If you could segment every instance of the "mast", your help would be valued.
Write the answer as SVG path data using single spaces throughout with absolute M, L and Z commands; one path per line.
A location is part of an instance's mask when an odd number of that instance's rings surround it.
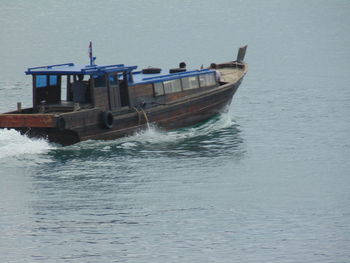
M 90 66 L 93 66 L 94 65 L 93 61 L 94 63 L 92 48 L 92 41 L 90 41 L 89 48 L 89 54 L 90 62 Z

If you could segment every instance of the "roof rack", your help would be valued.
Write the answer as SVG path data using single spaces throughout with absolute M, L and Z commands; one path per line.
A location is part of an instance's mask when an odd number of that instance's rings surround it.
M 126 66 L 123 64 L 118 64 L 102 66 L 93 65 L 81 66 L 76 65 L 73 63 L 66 63 L 64 64 L 58 64 L 54 65 L 44 66 L 30 68 L 24 73 L 29 74 L 59 74 L 63 75 L 65 74 L 69 75 L 82 74 L 104 74 L 110 72 L 130 72 L 138 67 L 136 66 Z
M 53 65 L 43 66 L 28 68 L 27 72 L 29 72 L 33 70 L 44 69 L 51 69 L 57 67 L 67 66 L 70 67 L 74 66 L 74 63 L 66 63 L 64 64 L 59 64 Z
M 207 73 L 211 71 L 210 69 L 204 69 L 202 70 L 195 70 L 183 72 L 173 73 L 165 75 L 154 76 L 152 77 L 143 78 L 144 81 L 149 80 L 169 78 L 177 78 L 179 76 L 188 76 L 197 75 L 203 73 Z

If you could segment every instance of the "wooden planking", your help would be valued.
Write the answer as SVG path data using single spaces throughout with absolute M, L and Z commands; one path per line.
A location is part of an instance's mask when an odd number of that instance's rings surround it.
M 54 115 L 50 114 L 0 114 L 0 127 L 4 128 L 35 127 L 48 128 L 55 127 L 56 125 Z
M 129 92 L 130 102 L 132 106 L 136 106 L 136 107 L 143 101 L 149 103 L 153 101 L 154 101 L 154 97 L 153 86 L 152 84 L 140 84 L 142 85 L 130 86 L 129 88 Z
M 163 125 L 167 123 L 166 119 L 181 118 L 182 114 L 187 114 L 195 116 L 198 111 L 198 108 L 204 108 L 212 104 L 217 104 L 218 102 L 222 102 L 220 106 L 224 106 L 227 102 L 231 100 L 233 95 L 237 89 L 239 85 L 229 84 L 223 89 L 219 89 L 215 92 L 211 94 L 207 94 L 206 96 L 197 97 L 192 99 L 187 99 L 187 101 L 180 102 L 175 104 L 171 106 L 164 106 L 160 111 L 155 114 L 151 113 L 152 112 L 148 113 L 150 121 L 154 121 L 159 122 Z M 187 122 L 184 118 L 183 120 L 178 120 L 179 123 L 176 125 L 181 125 L 182 122 Z M 169 122 L 169 126 L 170 125 L 176 124 Z
M 220 71 L 222 80 L 224 82 L 237 82 L 242 76 L 244 72 L 244 71 L 240 69 L 230 68 L 219 68 L 221 69 L 217 69 Z
M 109 90 L 110 102 L 111 110 L 114 110 L 118 108 L 116 107 L 120 107 L 120 103 L 118 103 L 119 93 L 119 87 L 114 85 L 109 85 Z
M 221 111 L 223 107 L 229 103 L 238 87 L 238 85 L 230 85 L 227 85 L 225 89 L 217 91 L 216 96 L 206 96 L 185 102 L 166 106 L 161 106 L 161 108 L 157 108 L 146 110 L 146 113 L 150 122 L 157 122 L 162 128 L 169 129 L 184 127 L 194 124 L 207 119 Z M 113 139 L 130 134 L 142 128 L 146 128 L 145 121 L 143 117 L 139 123 L 136 112 L 128 114 L 123 114 L 119 116 L 115 116 L 115 123 L 112 129 L 102 129 L 97 127 L 93 130 L 85 130 L 81 132 L 81 140 L 94 139 Z
M 164 95 L 166 96 L 166 101 L 169 102 L 174 101 L 186 96 L 186 95 L 193 93 L 193 89 L 188 91 L 176 93 L 168 94 Z M 190 93 L 189 91 L 190 91 L 192 92 Z
M 129 94 L 131 99 L 140 98 L 140 97 L 149 96 L 153 96 L 153 85 L 151 84 L 141 84 L 143 85 L 130 86 L 129 89 Z
M 95 87 L 94 90 L 94 106 L 99 108 L 103 110 L 109 110 L 108 92 L 107 87 Z
M 99 124 L 100 120 L 100 116 L 101 110 L 99 109 L 95 108 L 93 109 L 89 109 L 85 110 L 66 113 L 60 115 L 65 121 L 66 125 L 65 128 L 68 129 L 76 129 L 82 127 L 87 127 L 91 125 L 95 125 Z

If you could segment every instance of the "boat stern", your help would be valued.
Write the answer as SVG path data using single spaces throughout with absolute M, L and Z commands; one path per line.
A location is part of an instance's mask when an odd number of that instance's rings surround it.
M 51 114 L 20 114 L 6 113 L 4 114 L 0 114 L 0 128 L 55 128 L 57 125 L 57 118 L 55 115 Z
M 30 137 L 44 138 L 52 142 L 58 143 L 62 145 L 70 145 L 76 143 L 80 141 L 79 135 L 74 131 L 65 129 L 65 123 L 61 116 L 53 114 L 36 114 L 7 113 L 3 114 L 0 114 L 0 129 L 14 129 L 27 136 Z

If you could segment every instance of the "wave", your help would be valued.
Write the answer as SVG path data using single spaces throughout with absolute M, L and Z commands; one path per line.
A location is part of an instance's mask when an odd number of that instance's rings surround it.
M 201 136 L 205 135 L 206 136 L 212 133 L 226 128 L 231 127 L 235 124 L 231 117 L 230 113 L 223 113 L 207 121 L 196 125 L 191 127 L 185 128 L 169 131 L 164 131 L 151 123 L 148 129 L 137 133 L 132 136 L 127 138 L 127 140 L 137 141 L 143 143 L 174 143 L 179 142 L 184 140 Z M 126 147 L 130 146 L 130 142 L 126 142 L 122 145 L 126 144 Z
M 63 158 L 69 160 L 78 156 L 83 159 L 90 159 L 99 158 L 103 159 L 118 158 L 149 158 L 163 156 L 208 156 L 229 155 L 233 152 L 242 152 L 241 145 L 243 140 L 241 139 L 239 126 L 235 123 L 229 111 L 218 115 L 202 123 L 186 128 L 168 131 L 163 130 L 154 124 L 150 124 L 148 129 L 137 132 L 133 135 L 110 141 L 86 141 L 71 146 L 58 148 L 50 153 L 59 158 Z
M 0 159 L 3 159 L 13 157 L 19 157 L 24 155 L 28 155 L 39 154 L 45 153 L 56 147 L 53 146 L 47 141 L 43 139 L 36 139 L 30 138 L 24 135 L 21 135 L 18 131 L 11 129 L 0 129 Z
M 130 136 L 110 141 L 87 141 L 65 147 L 53 144 L 43 139 L 36 139 L 21 135 L 18 131 L 5 129 L 0 130 L 0 159 L 4 159 L 14 157 L 18 159 L 27 159 L 42 154 L 48 154 L 47 157 L 52 160 L 71 160 L 77 158 L 81 159 L 92 158 L 107 158 L 119 156 L 137 156 L 141 157 L 150 153 L 155 154 L 173 154 L 186 155 L 195 152 L 199 154 L 210 155 L 216 152 L 219 154 L 225 152 L 225 148 L 232 150 L 232 146 L 238 145 L 241 141 L 238 127 L 232 119 L 230 112 L 226 112 L 218 115 L 205 122 L 196 125 L 191 127 L 169 131 L 164 131 L 152 123 L 147 130 L 140 131 Z

